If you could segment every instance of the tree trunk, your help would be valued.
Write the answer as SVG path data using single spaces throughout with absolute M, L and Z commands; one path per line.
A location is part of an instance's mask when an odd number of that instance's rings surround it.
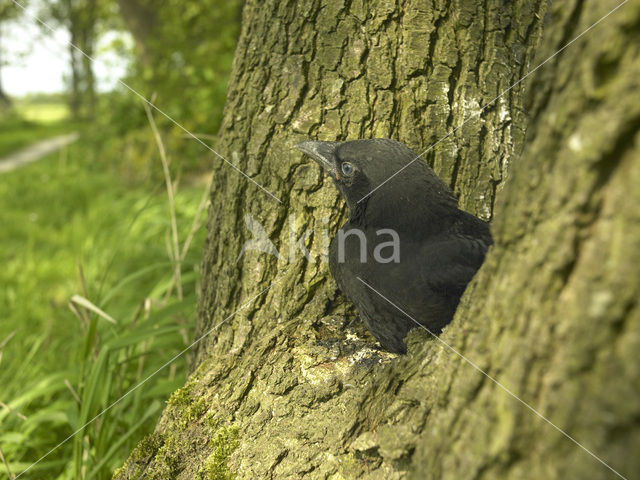
M 74 32 L 73 28 L 70 28 L 71 41 L 69 47 L 69 55 L 71 74 L 71 79 L 69 105 L 71 116 L 76 120 L 80 119 L 82 102 L 81 87 L 81 63 L 80 54 L 73 45 L 77 45 L 77 37 Z
M 84 3 L 82 11 L 76 17 L 79 23 L 78 27 L 81 39 L 81 49 L 87 54 L 82 56 L 83 102 L 85 118 L 89 119 L 93 119 L 95 115 L 96 101 L 96 86 L 95 77 L 93 69 L 93 61 L 88 58 L 94 56 L 96 40 L 96 33 L 98 17 L 98 8 L 96 0 L 88 0 Z
M 555 2 L 526 0 L 366 2 L 247 1 L 218 151 L 284 202 L 280 204 L 222 162 L 215 172 L 204 258 L 198 336 L 203 335 L 188 384 L 172 396 L 154 434 L 141 443 L 115 478 L 231 478 L 349 478 L 480 479 L 615 478 L 615 473 L 577 445 L 576 441 L 626 477 L 640 470 L 639 402 L 640 311 L 637 298 L 640 285 L 640 102 L 632 97 L 640 82 L 638 36 L 640 0 L 632 0 L 521 83 L 517 81 L 617 5 L 616 0 Z M 496 243 L 463 297 L 454 321 L 436 341 L 418 329 L 408 335 L 409 354 L 400 357 L 380 352 L 360 324 L 350 325 L 352 306 L 337 292 L 321 254 L 325 227 L 331 236 L 345 219 L 344 203 L 320 170 L 291 148 L 300 140 L 380 137 L 394 137 L 420 152 L 436 144 L 424 157 L 458 194 L 463 208 L 491 220 Z M 247 214 L 262 225 L 281 257 L 248 249 L 238 258 L 250 234 L 245 224 Z M 307 229 L 312 232 L 304 242 L 316 261 L 308 261 L 293 247 Z M 517 400 L 514 394 L 575 440 L 568 438 Z M 510 394 L 477 369 L 482 369 L 514 395 Z
M 2 43 L 4 22 L 12 19 L 19 15 L 21 11 L 18 7 L 11 2 L 2 2 L 0 5 L 0 112 L 4 109 L 8 109 L 12 107 L 12 101 L 5 91 L 2 82 L 2 77 L 1 70 L 7 60 L 6 59 L 4 48 Z
M 81 2 L 70 0 L 65 0 L 62 11 L 56 13 L 59 21 L 66 25 L 71 39 L 69 47 L 70 65 L 71 70 L 69 107 L 73 118 L 88 120 L 94 118 L 96 103 L 96 92 L 95 77 L 91 58 L 94 54 L 96 38 L 96 31 L 98 19 L 98 6 L 96 0 L 88 0 Z
M 128 29 L 133 36 L 135 42 L 138 55 L 142 62 L 148 66 L 151 62 L 151 54 L 149 46 L 149 39 L 153 33 L 157 19 L 156 7 L 155 3 L 144 0 L 116 0 L 123 19 Z
M 0 110 L 5 109 L 10 107 L 12 103 L 10 99 L 4 91 L 2 81 L 2 74 L 1 72 L 3 64 L 3 52 L 2 47 L 3 49 L 2 40 L 2 19 L 0 15 Z
M 82 96 L 83 109 L 85 118 L 90 120 L 94 118 L 96 105 L 96 92 L 95 77 L 93 69 L 93 61 L 88 57 L 93 57 L 95 49 L 97 13 L 95 0 L 90 0 L 85 7 L 85 11 L 82 12 L 82 23 L 80 26 L 80 33 L 82 49 L 86 54 L 81 56 L 82 76 L 82 83 L 83 87 Z

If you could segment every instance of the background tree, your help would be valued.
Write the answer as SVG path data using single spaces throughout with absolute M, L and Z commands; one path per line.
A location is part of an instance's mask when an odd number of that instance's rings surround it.
M 179 118 L 182 125 L 189 129 L 210 135 L 216 134 L 222 117 L 220 106 L 224 104 L 227 82 L 229 77 L 233 48 L 237 40 L 239 23 L 237 19 L 240 1 L 203 0 L 199 2 L 186 2 L 178 0 L 167 0 L 160 6 L 155 2 L 147 0 L 123 1 L 117 1 L 122 19 L 135 40 L 138 61 L 134 66 L 130 81 L 133 86 L 153 96 L 162 109 L 174 118 Z M 158 118 L 163 123 L 165 118 Z
M 1 0 L 0 3 L 0 109 L 9 107 L 11 104 L 11 100 L 7 95 L 3 88 L 1 70 L 6 60 L 6 55 L 2 43 L 3 24 L 9 20 L 15 18 L 21 14 L 22 10 L 9 0 Z
M 96 85 L 93 62 L 89 57 L 94 57 L 96 44 L 100 31 L 100 24 L 110 15 L 109 2 L 98 0 L 58 0 L 44 4 L 42 13 L 44 17 L 53 19 L 56 23 L 65 26 L 68 31 L 70 43 L 68 47 L 70 71 L 70 86 L 69 105 L 71 113 L 74 118 L 94 118 L 96 106 Z
M 121 15 L 136 44 L 137 52 L 141 62 L 145 65 L 150 65 L 152 60 L 152 54 L 149 49 L 149 45 L 157 27 L 157 5 L 145 0 L 117 0 L 117 4 Z
M 400 4 L 324 1 L 302 3 L 290 1 L 246 2 L 218 150 L 283 201 L 277 202 L 224 164 L 215 170 L 204 262 L 199 333 L 211 333 L 201 342 L 190 382 L 172 396 L 154 434 L 142 442 L 115 478 L 192 478 L 205 473 L 219 479 L 235 471 L 239 478 L 496 478 L 614 478 L 615 474 L 468 363 L 482 369 L 621 474 L 629 476 L 640 467 L 633 453 L 640 447 L 638 391 L 640 372 L 634 359 L 640 342 L 638 299 L 640 254 L 639 141 L 640 104 L 619 93 L 638 89 L 640 1 L 630 0 L 617 12 L 522 83 L 517 81 L 612 9 L 616 1 L 552 3 L 530 0 L 473 2 L 405 1 Z M 352 312 L 328 275 L 326 263 L 247 252 L 235 262 L 247 236 L 243 219 L 248 213 L 260 221 L 282 253 L 290 246 L 290 224 L 298 237 L 310 229 L 306 244 L 318 255 L 327 217 L 333 233 L 346 213 L 333 187 L 323 180 L 321 172 L 292 149 L 294 143 L 305 138 L 340 139 L 376 136 L 395 137 L 421 152 L 459 196 L 463 208 L 492 220 L 496 245 L 463 298 L 455 319 L 437 342 L 418 330 L 409 336 L 409 355 L 396 358 L 378 351 L 360 327 L 348 327 Z

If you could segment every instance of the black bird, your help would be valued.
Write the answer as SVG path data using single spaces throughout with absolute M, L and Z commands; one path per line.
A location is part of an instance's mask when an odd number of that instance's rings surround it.
M 405 145 L 389 139 L 372 139 L 340 142 L 306 141 L 298 144 L 297 148 L 311 157 L 322 166 L 333 180 L 349 206 L 349 220 L 332 240 L 329 253 L 329 268 L 340 289 L 355 305 L 365 325 L 387 351 L 406 353 L 405 336 L 416 324 L 384 298 L 367 286 L 363 280 L 437 336 L 450 321 L 466 286 L 483 262 L 488 247 L 493 243 L 488 224 L 475 216 L 458 209 L 458 202 L 452 191 L 423 160 Z

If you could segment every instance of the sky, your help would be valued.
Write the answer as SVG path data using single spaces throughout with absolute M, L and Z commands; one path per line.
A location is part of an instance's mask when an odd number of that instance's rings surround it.
M 51 93 L 65 91 L 65 80 L 69 75 L 69 36 L 64 28 L 55 28 L 53 33 L 43 27 L 37 25 L 35 20 L 24 14 L 20 19 L 4 23 L 0 35 L 0 44 L 3 63 L 0 67 L 0 74 L 4 91 L 11 96 L 22 96 L 29 93 Z M 94 70 L 98 83 L 98 89 L 102 91 L 113 89 L 118 79 L 124 75 L 126 68 L 126 61 L 105 47 L 119 34 L 109 31 L 99 42 L 96 50 Z

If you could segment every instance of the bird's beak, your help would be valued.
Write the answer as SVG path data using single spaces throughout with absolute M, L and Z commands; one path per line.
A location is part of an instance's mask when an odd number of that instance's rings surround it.
M 336 178 L 338 174 L 334 152 L 339 142 L 309 141 L 297 143 L 296 148 L 309 156 L 325 169 L 330 176 Z

